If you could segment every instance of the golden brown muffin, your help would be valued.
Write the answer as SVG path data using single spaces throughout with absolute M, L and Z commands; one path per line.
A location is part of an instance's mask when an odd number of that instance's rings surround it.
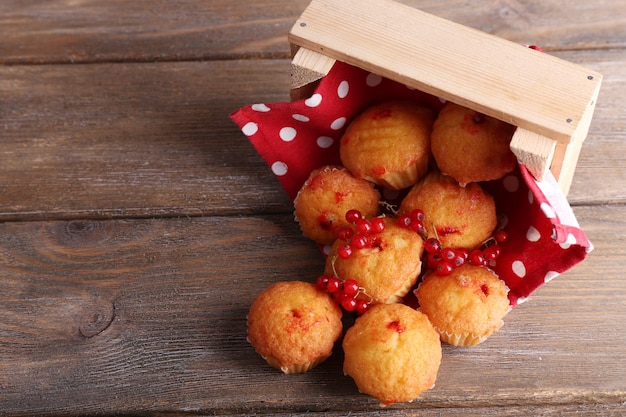
M 340 141 L 340 157 L 343 165 L 351 171 L 356 177 L 363 178 L 385 187 L 397 190 L 410 187 L 427 171 L 430 158 L 430 136 L 435 114 L 431 109 L 412 101 L 390 101 L 368 107 L 350 123 Z
M 327 293 L 317 289 L 314 284 L 298 281 L 274 283 L 258 295 L 251 307 L 247 318 L 248 330 L 248 340 L 259 354 L 272 366 L 287 374 L 306 372 L 325 360 L 331 355 L 334 344 L 342 334 L 342 311 Z
M 338 239 L 332 246 L 326 261 L 325 275 L 332 276 L 336 273 L 338 278 L 345 279 L 353 278 L 375 302 L 384 303 L 392 303 L 400 301 L 408 292 L 416 282 L 422 266 L 421 257 L 423 250 L 423 239 L 415 232 L 409 229 L 400 227 L 395 219 L 390 217 L 384 217 L 385 230 L 372 238 L 374 244 L 362 249 L 354 249 L 352 255 L 346 260 L 337 255 L 339 246 L 347 243 Z
M 465 264 L 446 276 L 439 276 L 433 273 L 427 275 L 419 285 L 416 294 L 421 311 L 428 316 L 431 322 L 440 334 L 443 341 L 456 346 L 471 346 L 480 343 L 498 330 L 503 324 L 503 318 L 511 308 L 507 297 L 508 289 L 493 271 L 486 267 Z
M 494 199 L 476 183 L 471 183 L 462 188 L 455 180 L 436 171 L 431 171 L 426 177 L 412 188 L 400 204 L 399 214 L 408 214 L 415 209 L 421 209 L 424 214 L 424 225 L 430 237 L 437 237 L 444 247 L 473 249 L 479 247 L 484 241 L 488 239 L 497 225 L 497 217 Z
M 444 173 L 452 177 L 462 184 L 499 179 L 516 167 L 517 159 L 510 149 L 510 142 L 516 127 L 499 120 L 482 114 L 468 108 L 448 102 L 440 112 L 434 124 L 431 136 L 431 146 L 433 156 L 440 170 Z
M 331 244 L 337 239 L 337 230 L 348 223 L 345 218 L 346 212 L 351 209 L 358 209 L 364 216 L 373 217 L 379 212 L 379 195 L 372 183 L 353 176 L 346 168 L 335 166 L 325 166 L 312 172 L 294 200 L 295 216 L 300 225 L 301 229 L 305 235 L 320 244 Z
M 344 359 L 344 373 L 353 378 L 360 392 L 368 394 L 380 400 L 383 405 L 389 405 L 398 402 L 410 402 L 427 390 L 434 386 L 442 357 L 442 349 L 439 336 L 425 315 L 403 304 L 379 304 L 373 306 L 364 314 L 358 318 L 353 326 L 347 330 L 343 341 Z

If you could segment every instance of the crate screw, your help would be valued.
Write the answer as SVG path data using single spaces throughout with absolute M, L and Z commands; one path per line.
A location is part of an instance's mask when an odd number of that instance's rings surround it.
M 301 22 L 300 25 L 302 27 L 306 27 L 307 26 L 306 22 Z
M 567 123 L 572 123 L 573 121 L 573 119 L 569 118 L 567 119 L 566 120 Z
M 586 78 L 589 80 L 593 80 L 595 78 L 591 75 L 590 75 Z

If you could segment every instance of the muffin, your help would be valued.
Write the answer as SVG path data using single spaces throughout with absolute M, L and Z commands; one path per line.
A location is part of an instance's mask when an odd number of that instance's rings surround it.
M 438 276 L 433 273 L 427 275 L 419 285 L 416 291 L 420 311 L 426 315 L 440 334 L 443 341 L 456 346 L 472 346 L 482 342 L 497 331 L 503 324 L 503 318 L 511 308 L 507 297 L 508 289 L 493 271 L 486 267 L 465 264 L 446 276 Z
M 399 402 L 410 402 L 421 394 L 434 386 L 442 357 L 442 348 L 439 336 L 425 315 L 403 304 L 379 304 L 371 307 L 365 314 L 356 319 L 355 324 L 347 330 L 342 344 L 345 356 L 343 369 L 345 374 L 351 377 L 355 382 L 359 391 L 377 398 L 384 406 Z
M 408 101 L 390 101 L 370 106 L 351 121 L 340 141 L 340 158 L 343 165 L 357 177 L 365 179 L 384 187 L 397 190 L 407 188 L 415 183 L 428 169 L 430 158 L 430 136 L 435 115 L 431 109 L 416 102 Z
M 433 156 L 440 170 L 462 184 L 499 179 L 516 167 L 517 160 L 510 148 L 510 143 L 516 127 L 509 124 L 462 106 L 448 102 L 440 112 L 434 124 L 431 136 L 431 147 Z
M 423 247 L 424 242 L 418 233 L 400 226 L 395 218 L 385 217 L 384 221 L 385 227 L 383 231 L 371 237 L 365 248 L 359 249 L 354 249 L 348 259 L 338 256 L 339 247 L 348 242 L 338 239 L 332 246 L 326 261 L 324 274 L 328 276 L 336 276 L 341 279 L 355 279 L 374 303 L 392 303 L 399 302 L 410 290 L 414 286 L 421 271 Z M 357 238 L 352 237 L 352 241 Z
M 488 239 L 497 225 L 497 218 L 495 202 L 492 196 L 482 189 L 478 183 L 469 183 L 464 187 L 460 185 L 452 178 L 437 171 L 431 171 L 426 177 L 412 188 L 404 198 L 399 207 L 399 214 L 408 214 L 415 209 L 421 209 L 424 214 L 424 225 L 429 237 L 437 237 L 444 247 L 473 249 L 479 247 L 484 241 Z
M 360 211 L 366 216 L 371 217 L 377 215 L 379 208 L 379 195 L 373 184 L 363 179 L 354 177 L 347 169 L 337 166 L 325 166 L 315 170 L 311 173 L 294 200 L 295 216 L 304 234 L 319 244 L 330 245 L 337 239 L 337 229 L 349 225 L 345 218 L 346 212 L 351 209 L 356 209 Z
M 247 318 L 248 332 L 248 340 L 257 352 L 272 366 L 279 369 L 286 374 L 306 372 L 321 363 L 331 355 L 334 344 L 342 334 L 342 311 L 328 294 L 317 289 L 314 284 L 300 281 L 276 282 L 258 295 L 251 307 Z

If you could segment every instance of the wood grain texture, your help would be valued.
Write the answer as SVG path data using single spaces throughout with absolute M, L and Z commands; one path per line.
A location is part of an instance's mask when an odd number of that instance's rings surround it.
M 290 215 L 239 218 L 223 217 L 139 220 L 20 222 L 0 224 L 0 259 L 4 266 L 0 273 L 0 358 L 0 408 L 8 415 L 95 413 L 186 410 L 207 414 L 304 411 L 325 411 L 330 403 L 336 412 L 380 410 L 376 401 L 358 393 L 350 379 L 341 374 L 341 349 L 326 363 L 308 374 L 286 376 L 266 365 L 245 340 L 247 310 L 255 295 L 272 282 L 295 279 L 312 281 L 323 268 L 323 260 L 317 248 L 302 236 Z M 626 283 L 617 260 L 624 257 L 626 225 L 616 220 L 626 215 L 624 206 L 575 210 L 597 248 L 586 262 L 539 289 L 530 302 L 519 306 L 507 316 L 505 326 L 486 343 L 472 348 L 444 347 L 444 358 L 436 386 L 412 404 L 395 407 L 405 409 L 476 407 L 545 407 L 557 409 L 564 404 L 603 404 L 609 410 L 626 396 L 624 353 L 626 333 L 614 331 L 626 325 L 623 299 L 613 296 L 626 293 Z M 84 328 L 97 329 L 86 335 Z M 598 311 L 604 319 L 598 323 Z
M 58 0 L 42 1 L 4 0 L 0 5 L 0 63 L 58 63 L 227 59 L 280 57 L 287 58 L 289 53 L 286 34 L 293 23 L 306 7 L 308 0 L 272 0 L 241 2 L 226 0 L 182 0 L 174 1 L 152 0 L 127 1 L 123 0 Z M 600 6 L 597 2 L 568 2 L 565 8 L 562 2 L 537 0 L 519 1 L 504 0 L 477 2 L 453 0 L 401 0 L 406 4 L 459 23 L 491 33 L 519 43 L 537 44 L 549 50 L 566 49 L 599 49 L 622 48 L 626 46 L 626 25 L 621 0 L 604 0 Z
M 480 2 L 453 0 L 405 0 L 401 2 L 514 41 L 541 45 L 550 53 L 598 71 L 605 77 L 589 135 L 582 149 L 569 197 L 578 220 L 596 248 L 585 262 L 547 284 L 507 316 L 505 326 L 484 344 L 468 349 L 446 347 L 437 386 L 412 403 L 381 409 L 376 401 L 358 393 L 352 381 L 341 373 L 341 348 L 325 363 L 308 374 L 286 376 L 266 365 L 246 341 L 245 317 L 254 296 L 271 283 L 291 279 L 314 280 L 324 264 L 318 248 L 302 235 L 292 217 L 292 205 L 262 159 L 228 117 L 229 112 L 247 104 L 289 100 L 290 66 L 287 31 L 309 1 L 157 0 L 5 0 L 0 2 L 0 361 L 0 416 L 199 416 L 203 415 L 420 416 L 623 416 L 626 397 L 626 277 L 626 188 L 626 118 L 622 99 L 626 93 L 626 14 L 622 0 L 580 2 L 495 0 Z
M 246 61 L 188 62 L 182 63 L 19 66 L 0 67 L 0 89 L 3 95 L 0 117 L 3 126 L 0 151 L 0 219 L 108 218 L 113 217 L 275 212 L 290 212 L 291 204 L 263 160 L 228 117 L 229 112 L 247 104 L 289 100 L 289 60 Z M 588 137 L 584 144 L 569 196 L 571 205 L 626 201 L 626 191 L 622 182 L 626 175 L 626 121 L 621 105 L 626 86 L 623 70 L 626 58 L 618 51 L 558 52 L 559 57 L 577 61 L 605 74 L 605 81 Z

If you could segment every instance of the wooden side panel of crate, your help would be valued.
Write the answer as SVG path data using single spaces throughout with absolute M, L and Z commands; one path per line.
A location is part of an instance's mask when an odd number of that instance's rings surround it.
M 586 130 L 580 124 L 591 97 L 601 79 L 601 75 L 577 65 L 477 30 L 425 13 L 419 10 L 390 0 L 313 0 L 291 29 L 289 39 L 292 44 L 310 49 L 328 57 L 348 63 L 423 91 L 466 106 L 540 135 L 565 143 L 570 142 L 579 128 Z

